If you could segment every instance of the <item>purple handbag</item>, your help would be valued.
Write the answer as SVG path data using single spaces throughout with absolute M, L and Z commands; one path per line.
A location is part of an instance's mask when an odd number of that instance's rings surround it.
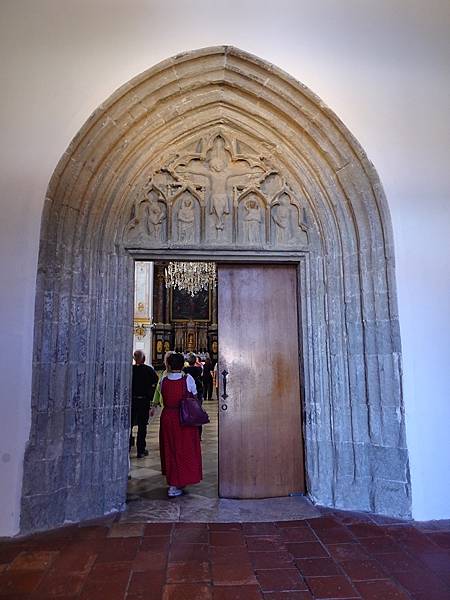
M 184 388 L 183 396 L 180 403 L 180 423 L 184 426 L 200 426 L 210 422 L 209 416 L 192 393 L 188 390 L 187 385 L 186 378 L 183 376 Z

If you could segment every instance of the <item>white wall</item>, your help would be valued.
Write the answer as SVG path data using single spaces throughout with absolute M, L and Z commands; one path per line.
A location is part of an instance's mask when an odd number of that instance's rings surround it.
M 92 111 L 120 85 L 154 64 L 181 51 L 212 45 L 231 44 L 271 61 L 310 87 L 337 113 L 362 144 L 381 176 L 391 209 L 396 246 L 399 301 L 404 357 L 404 386 L 413 488 L 413 511 L 418 519 L 450 517 L 450 454 L 449 447 L 450 397 L 449 223 L 450 187 L 448 161 L 448 144 L 449 42 L 450 13 L 447 0 L 289 0 L 195 0 L 3 0 L 0 9 L 0 79 L 1 93 L 0 180 L 1 200 L 0 263 L 1 267 L 0 360 L 1 417 L 0 422 L 0 535 L 14 534 L 18 528 L 23 454 L 30 423 L 31 358 L 36 266 L 41 212 L 47 184 L 62 153 Z

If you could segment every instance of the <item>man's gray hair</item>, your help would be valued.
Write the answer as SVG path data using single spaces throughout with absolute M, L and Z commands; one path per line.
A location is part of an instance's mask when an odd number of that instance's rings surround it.
M 145 355 L 143 351 L 141 350 L 136 350 L 133 355 L 135 361 L 137 362 L 141 362 L 145 361 Z
M 189 353 L 187 357 L 187 361 L 191 366 L 194 365 L 195 365 L 197 358 L 195 354 L 191 352 L 192 353 Z

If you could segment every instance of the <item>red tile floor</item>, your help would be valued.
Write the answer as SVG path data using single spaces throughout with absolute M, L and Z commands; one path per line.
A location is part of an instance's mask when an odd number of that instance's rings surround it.
M 257 600 L 365 599 L 370 600 L 450 600 L 450 522 L 408 523 L 371 515 L 322 509 L 320 517 L 301 521 L 257 523 L 124 523 L 111 518 L 18 539 L 0 541 L 0 600 L 67 598 L 85 600 Z

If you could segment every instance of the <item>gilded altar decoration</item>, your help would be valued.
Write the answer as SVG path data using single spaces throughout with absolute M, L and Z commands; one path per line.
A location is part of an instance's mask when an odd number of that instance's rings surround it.
M 125 244 L 130 247 L 181 247 L 187 249 L 201 247 L 225 247 L 264 249 L 289 249 L 306 246 L 308 242 L 308 229 L 306 223 L 306 202 L 302 191 L 293 188 L 264 152 L 249 145 L 220 127 L 190 144 L 162 162 L 141 187 L 137 186 L 132 193 L 136 194 L 131 216 L 124 233 Z
M 140 341 L 144 339 L 147 333 L 151 328 L 151 326 L 149 326 L 144 323 L 136 322 L 133 329 L 134 330 L 134 334 L 139 341 L 140 339 Z

